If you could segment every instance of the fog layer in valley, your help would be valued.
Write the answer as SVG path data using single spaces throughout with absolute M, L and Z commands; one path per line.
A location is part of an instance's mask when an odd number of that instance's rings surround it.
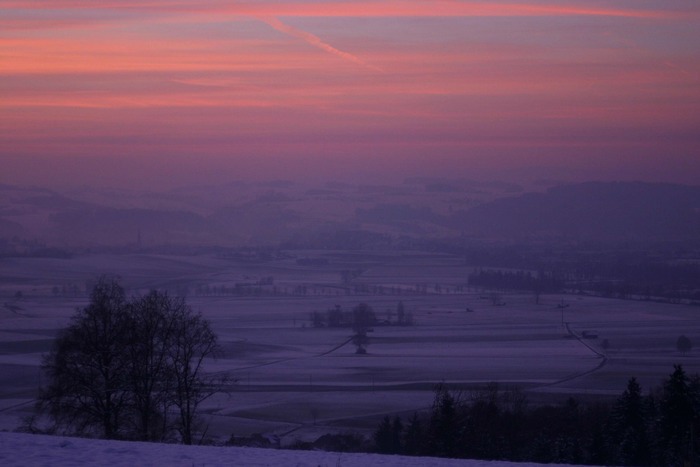
M 614 400 L 634 376 L 647 392 L 658 385 L 679 363 L 692 375 L 700 369 L 697 347 L 683 351 L 675 345 L 682 334 L 694 344 L 700 342 L 697 315 L 700 298 L 700 187 L 666 184 L 595 182 L 571 185 L 544 182 L 520 184 L 449 179 L 411 179 L 396 185 L 323 184 L 311 187 L 288 181 L 192 187 L 164 192 L 140 192 L 79 188 L 59 192 L 33 187 L 0 185 L 0 427 L 11 430 L 28 423 L 38 389 L 44 382 L 39 365 L 60 329 L 66 326 L 76 307 L 86 306 L 90 289 L 100 275 L 118 278 L 131 297 L 156 289 L 183 297 L 212 324 L 222 348 L 221 356 L 207 363 L 207 370 L 230 376 L 226 389 L 206 402 L 202 415 L 208 441 L 223 442 L 233 436 L 261 434 L 282 446 L 314 441 L 326 433 L 359 433 L 370 438 L 382 416 L 411 415 L 431 408 L 435 384 L 444 383 L 465 394 L 478 393 L 490 382 L 522 391 L 531 405 L 559 403 L 572 396 L 585 401 Z M 328 325 L 333 309 L 348 313 L 361 302 L 370 306 L 376 315 L 365 354 L 357 354 L 350 327 Z

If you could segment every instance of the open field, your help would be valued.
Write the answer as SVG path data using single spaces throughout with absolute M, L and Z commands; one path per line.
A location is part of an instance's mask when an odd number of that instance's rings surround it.
M 223 438 L 257 432 L 280 435 L 283 443 L 312 439 L 329 431 L 372 431 L 383 414 L 407 413 L 431 406 L 433 386 L 442 380 L 455 389 L 470 390 L 490 381 L 523 387 L 532 402 L 558 401 L 572 394 L 585 397 L 610 397 L 622 393 L 628 378 L 635 375 L 646 390 L 654 387 L 671 372 L 673 363 L 682 363 L 690 375 L 700 371 L 700 323 L 698 307 L 576 296 L 544 295 L 536 305 L 533 294 L 501 294 L 502 306 L 494 306 L 483 291 L 470 290 L 465 281 L 472 268 L 460 258 L 443 255 L 411 253 L 292 252 L 268 261 L 244 261 L 204 256 L 182 257 L 139 255 L 77 257 L 72 259 L 0 259 L 0 429 L 14 429 L 31 409 L 32 400 L 41 381 L 39 365 L 57 330 L 66 325 L 75 308 L 86 303 L 85 284 L 101 273 L 118 274 L 131 294 L 153 287 L 189 291 L 188 303 L 212 322 L 224 354 L 207 368 L 225 373 L 238 382 L 207 402 L 205 419 L 211 436 Z M 349 310 L 362 301 L 372 306 L 380 319 L 390 318 L 400 300 L 416 322 L 413 326 L 376 326 L 371 334 L 368 355 L 356 355 L 349 341 L 351 329 L 312 329 L 309 316 L 312 311 L 324 311 L 337 305 Z M 253 284 L 272 276 L 275 282 L 257 288 L 254 296 L 232 293 L 237 284 Z M 685 356 L 676 351 L 675 341 L 683 333 L 697 346 Z M 359 273 L 350 283 L 341 281 L 341 271 L 355 270 Z M 321 258 L 326 261 L 312 265 L 300 265 L 298 258 Z M 582 339 L 584 331 L 597 334 L 596 338 Z

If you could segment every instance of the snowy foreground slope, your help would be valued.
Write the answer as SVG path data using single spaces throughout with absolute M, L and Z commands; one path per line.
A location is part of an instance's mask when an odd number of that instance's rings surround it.
M 144 466 L 237 466 L 254 467 L 271 466 L 310 467 L 369 467 L 373 466 L 394 467 L 421 467 L 425 466 L 446 467 L 532 467 L 543 464 L 498 462 L 377 455 L 373 454 L 357 454 L 226 447 L 169 445 L 165 444 L 96 440 L 0 432 L 0 466 L 90 466 L 99 465 L 139 467 Z

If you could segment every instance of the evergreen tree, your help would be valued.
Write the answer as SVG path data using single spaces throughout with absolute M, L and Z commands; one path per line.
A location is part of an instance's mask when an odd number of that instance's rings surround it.
M 430 422 L 427 442 L 428 444 L 428 454 L 435 455 L 441 457 L 454 457 L 457 450 L 457 445 L 459 425 L 457 418 L 457 408 L 454 398 L 447 389 L 443 383 L 436 387 Z
M 392 425 L 390 417 L 388 415 L 383 418 L 373 436 L 376 450 L 382 454 L 388 454 L 392 452 Z
M 688 378 L 681 365 L 674 365 L 674 371 L 663 385 L 663 396 L 660 406 L 661 417 L 660 428 L 661 440 L 665 454 L 665 461 L 669 464 L 680 464 L 690 456 L 690 448 L 692 427 L 696 417 L 695 411 L 694 396 L 691 392 Z
M 596 425 L 592 434 L 588 448 L 588 463 L 595 465 L 603 465 L 607 463 L 609 458 L 608 447 L 604 432 L 600 425 Z
M 619 449 L 618 457 L 620 462 L 626 465 L 644 465 L 649 461 L 650 455 L 641 387 L 635 378 L 631 378 L 628 382 L 627 388 L 617 401 L 613 410 L 612 423 L 613 437 Z
M 415 456 L 423 453 L 423 447 L 425 435 L 421 421 L 417 413 L 414 413 L 412 417 L 409 421 L 403 435 L 403 450 L 404 454 Z
M 403 424 L 400 417 L 395 416 L 392 423 L 391 432 L 391 445 L 392 449 L 391 452 L 395 454 L 401 454 L 403 451 L 402 435 L 403 429 Z

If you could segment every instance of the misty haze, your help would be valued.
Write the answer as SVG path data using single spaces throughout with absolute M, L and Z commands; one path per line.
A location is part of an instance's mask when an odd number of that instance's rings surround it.
M 40 0 L 2 2 L 0 13 L 0 465 L 122 464 L 371 465 L 502 466 L 508 462 L 604 465 L 700 465 L 700 68 L 697 0 L 476 2 L 468 0 L 190 2 L 172 0 L 89 2 Z M 220 451 L 190 450 L 174 444 L 219 446 Z
M 614 403 L 634 376 L 645 394 L 656 391 L 679 363 L 690 377 L 697 371 L 697 307 L 700 303 L 698 251 L 700 187 L 652 183 L 594 182 L 581 184 L 478 182 L 473 180 L 413 178 L 396 185 L 366 185 L 330 182 L 313 187 L 290 181 L 188 187 L 162 192 L 119 191 L 84 188 L 63 191 L 2 185 L 2 253 L 2 427 L 49 430 L 49 421 L 35 415 L 34 400 L 47 379 L 39 367 L 57 335 L 78 309 L 89 305 L 96 282 L 104 276 L 124 287 L 126 300 L 146 295 L 151 289 L 181 299 L 210 323 L 218 339 L 216 358 L 206 358 L 206 372 L 225 377 L 216 392 L 202 402 L 197 418 L 197 442 L 248 444 L 270 447 L 316 446 L 326 436 L 352 436 L 350 440 L 325 440 L 329 449 L 373 450 L 379 424 L 386 415 L 407 425 L 413 416 L 422 418 L 427 430 L 440 386 L 467 405 L 486 397 L 516 395 L 527 410 L 576 402 L 582 407 L 580 424 L 605 423 L 604 416 L 590 423 L 589 408 Z M 585 446 L 577 458 L 566 450 L 556 458 L 519 451 L 512 459 L 587 463 Z M 495 456 L 500 451 L 466 452 L 468 457 Z M 571 433 L 582 444 L 589 434 Z M 461 456 L 456 447 L 454 452 L 423 454 Z M 678 346 L 681 335 L 688 340 L 688 348 Z M 70 425 L 60 428 L 69 433 L 77 428 Z

